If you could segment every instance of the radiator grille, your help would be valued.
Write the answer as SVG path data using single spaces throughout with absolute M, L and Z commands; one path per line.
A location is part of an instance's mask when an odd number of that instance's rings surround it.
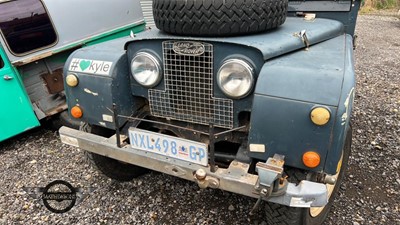
M 149 89 L 149 98 L 151 114 L 155 116 L 207 125 L 211 123 L 215 126 L 229 128 L 233 128 L 233 101 L 229 99 L 213 98 L 213 47 L 211 44 L 201 43 L 204 47 L 204 53 L 198 56 L 177 54 L 173 50 L 174 41 L 164 41 L 163 46 L 164 74 L 165 90 L 159 90 Z

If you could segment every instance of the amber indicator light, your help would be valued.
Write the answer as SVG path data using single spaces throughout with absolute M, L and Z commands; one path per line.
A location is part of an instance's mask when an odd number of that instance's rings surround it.
M 314 168 L 318 166 L 319 165 L 321 160 L 319 154 L 315 152 L 311 151 L 307 151 L 309 152 L 304 153 L 302 158 L 304 165 L 310 168 Z
M 72 106 L 70 113 L 71 111 L 71 116 L 75 118 L 81 118 L 83 114 L 82 109 L 78 106 L 74 106 L 73 108 Z

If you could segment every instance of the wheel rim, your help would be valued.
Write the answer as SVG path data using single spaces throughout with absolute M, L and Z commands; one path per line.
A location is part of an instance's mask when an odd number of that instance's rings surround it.
M 332 195 L 337 183 L 340 172 L 342 167 L 343 155 L 343 153 L 338 163 L 337 170 L 337 172 L 334 177 L 336 181 L 335 184 L 326 184 L 327 189 L 328 193 L 328 201 L 330 201 L 331 195 Z M 309 212 L 311 217 L 316 217 L 320 215 L 323 210 L 324 210 L 326 206 L 322 206 L 324 207 L 311 207 Z

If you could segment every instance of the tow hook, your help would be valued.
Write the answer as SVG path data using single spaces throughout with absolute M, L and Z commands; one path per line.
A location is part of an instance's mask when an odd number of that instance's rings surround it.
M 194 177 L 197 182 L 198 186 L 202 189 L 204 189 L 208 187 L 213 188 L 218 188 L 220 184 L 219 179 L 215 178 L 211 176 L 207 176 L 207 175 L 206 171 L 202 169 L 199 169 L 195 172 Z
M 259 192 L 259 197 L 257 201 L 250 212 L 250 215 L 253 215 L 255 211 L 259 208 L 261 201 L 271 196 L 276 196 L 284 194 L 286 190 L 288 182 L 287 183 L 286 177 L 282 177 L 284 161 L 284 155 L 275 154 L 272 158 L 270 157 L 265 163 L 259 162 L 256 165 L 256 172 L 258 173 L 259 177 L 255 190 Z

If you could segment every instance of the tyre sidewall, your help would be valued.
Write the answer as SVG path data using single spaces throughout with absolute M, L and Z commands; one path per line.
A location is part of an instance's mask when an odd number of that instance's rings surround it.
M 85 150 L 84 154 L 87 161 L 104 175 L 112 179 L 123 182 L 129 181 L 147 172 L 148 170 L 142 167 L 137 166 L 130 164 L 121 162 L 117 160 L 104 156 L 90 152 L 86 151 Z M 105 137 L 111 137 L 115 132 L 112 130 L 97 126 L 86 123 L 81 123 L 80 130 L 85 132 L 94 134 L 99 135 Z

